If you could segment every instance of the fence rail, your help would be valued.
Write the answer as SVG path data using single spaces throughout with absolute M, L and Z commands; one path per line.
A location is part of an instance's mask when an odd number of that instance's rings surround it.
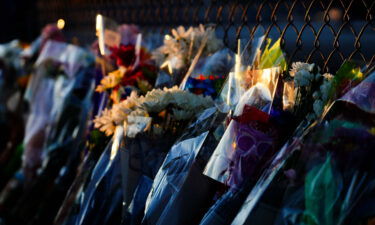
M 324 71 L 331 71 L 337 69 L 343 61 L 348 59 L 356 61 L 362 65 L 373 65 L 375 60 L 375 36 L 374 15 L 375 1 L 371 0 L 272 0 L 265 1 L 237 0 L 228 1 L 218 0 L 85 0 L 38 0 L 39 21 L 41 25 L 55 21 L 59 18 L 64 18 L 67 22 L 67 32 L 85 40 L 93 40 L 95 36 L 94 29 L 95 14 L 99 13 L 112 18 L 121 23 L 135 23 L 145 30 L 152 31 L 167 32 L 170 28 L 180 25 L 188 26 L 201 24 L 215 24 L 218 36 L 222 38 L 227 46 L 232 49 L 236 49 L 236 38 L 251 39 L 258 35 L 263 33 L 274 39 L 281 37 L 281 43 L 289 61 L 305 61 L 318 63 Z

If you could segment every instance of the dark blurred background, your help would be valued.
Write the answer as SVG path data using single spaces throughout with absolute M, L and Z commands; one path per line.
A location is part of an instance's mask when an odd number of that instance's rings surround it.
M 4 43 L 16 38 L 20 39 L 24 41 L 30 41 L 34 39 L 38 35 L 39 31 L 39 26 L 37 18 L 37 14 L 36 1 L 32 0 L 0 0 L 0 30 L 1 28 L 0 37 L 0 43 Z
M 26 41 L 34 39 L 46 23 L 54 23 L 60 18 L 65 20 L 66 25 L 64 30 L 69 40 L 78 40 L 82 44 L 88 44 L 95 39 L 95 17 L 98 12 L 121 23 L 133 23 L 139 25 L 144 32 L 161 33 L 169 32 L 170 28 L 180 25 L 217 24 L 217 35 L 222 38 L 227 46 L 232 49 L 236 49 L 236 38 L 248 40 L 260 34 L 264 34 L 274 39 L 282 37 L 282 43 L 289 61 L 301 61 L 316 62 L 327 71 L 334 71 L 344 60 L 349 59 L 356 61 L 362 65 L 375 63 L 375 29 L 374 20 L 375 0 L 236 0 L 76 0 L 1 0 L 1 24 L 0 43 L 16 38 Z

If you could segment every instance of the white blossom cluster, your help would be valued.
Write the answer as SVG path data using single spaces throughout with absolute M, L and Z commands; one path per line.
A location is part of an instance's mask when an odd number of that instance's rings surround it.
M 294 62 L 296 63 L 292 63 L 292 69 L 290 70 L 290 74 L 293 78 L 294 76 L 294 81 L 295 87 L 303 87 L 310 86 L 314 80 L 315 80 L 319 79 L 321 75 L 319 73 L 315 74 L 314 75 L 313 70 L 315 66 L 315 64 L 311 64 L 299 62 Z
M 179 69 L 183 67 L 190 59 L 194 57 L 202 43 L 203 40 L 206 36 L 208 39 L 202 55 L 205 56 L 209 55 L 221 49 L 223 45 L 222 41 L 216 37 L 214 29 L 206 29 L 202 24 L 198 27 L 191 27 L 187 30 L 182 26 L 180 26 L 176 29 L 172 29 L 172 35 L 166 35 L 164 41 L 164 45 L 159 48 L 153 52 L 153 58 L 159 66 L 166 61 L 170 61 L 173 67 L 174 68 Z
M 318 67 L 315 66 L 315 64 L 311 64 L 299 62 L 292 63 L 292 69 L 290 70 L 290 74 L 294 79 L 294 84 L 296 92 L 298 88 L 305 88 L 308 92 L 312 93 L 313 101 L 314 99 L 313 106 L 313 113 L 310 113 L 308 116 L 309 119 L 315 119 L 321 116 L 326 106 L 329 101 L 332 84 L 333 76 L 328 73 L 321 75 Z M 319 88 L 317 89 L 312 89 L 313 84 Z
M 181 90 L 176 86 L 171 88 L 164 88 L 163 90 L 155 89 L 149 92 L 143 97 L 141 97 L 141 108 L 143 108 L 148 112 L 160 112 L 164 110 L 167 106 L 171 106 L 172 111 L 173 113 L 172 117 L 176 120 L 186 120 L 191 118 L 198 113 L 207 108 L 213 106 L 213 102 L 212 98 L 208 97 L 204 97 L 200 95 L 196 95 L 187 91 Z
M 138 109 L 137 111 L 138 103 L 138 96 L 136 92 L 132 92 L 130 96 L 125 100 L 113 105 L 112 109 L 104 109 L 101 115 L 96 117 L 94 120 L 94 126 L 104 133 L 108 136 L 113 135 L 115 131 L 116 126 L 121 125 L 127 121 L 127 117 L 130 115 L 134 116 L 138 115 L 142 115 L 147 116 L 143 114 L 143 110 L 140 114 Z
M 144 96 L 139 96 L 134 92 L 125 100 L 117 104 L 114 104 L 111 110 L 105 109 L 101 116 L 95 118 L 94 122 L 96 128 L 98 128 L 108 136 L 113 135 L 116 126 L 120 125 L 124 125 L 128 130 L 132 130 L 132 136 L 136 136 L 134 130 L 140 130 L 131 128 L 132 125 L 140 127 L 139 121 L 145 121 L 150 122 L 152 121 L 143 119 L 141 120 L 135 119 L 136 117 L 143 118 L 149 117 L 149 113 L 158 113 L 170 107 L 171 112 L 171 118 L 176 121 L 189 120 L 203 110 L 214 105 L 213 100 L 209 97 L 205 97 L 193 94 L 187 91 L 180 90 L 176 85 L 174 88 L 155 89 L 149 92 Z M 128 124 L 128 118 L 130 117 L 133 122 Z
M 331 74 L 327 73 L 323 74 L 323 79 L 322 83 L 319 88 L 319 90 L 316 90 L 313 94 L 314 102 L 313 107 L 315 115 L 315 116 L 319 117 L 318 116 L 322 115 L 323 111 L 329 100 L 330 96 L 330 92 L 332 87 L 332 83 L 333 77 Z

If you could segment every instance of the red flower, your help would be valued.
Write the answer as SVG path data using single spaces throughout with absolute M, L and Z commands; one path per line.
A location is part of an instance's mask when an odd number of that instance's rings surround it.
M 135 69 L 137 70 L 133 70 L 126 73 L 125 74 L 122 80 L 122 85 L 127 86 L 127 85 L 134 86 L 135 86 L 138 80 L 145 80 L 145 78 L 142 70 L 140 69 Z
M 119 47 L 115 47 L 111 48 L 112 52 L 110 57 L 115 60 L 116 60 L 116 64 L 119 66 L 123 66 L 128 67 L 134 64 L 136 59 L 135 45 L 125 45 L 121 44 Z M 140 62 L 142 62 L 150 58 L 149 54 L 148 54 L 143 50 L 145 49 L 141 49 L 140 54 Z
M 116 64 L 119 66 L 122 66 L 129 67 L 129 66 L 134 64 L 136 58 L 135 57 L 135 46 L 133 45 L 121 45 L 117 48 L 118 47 L 111 48 L 112 52 L 110 57 L 115 60 L 116 60 Z

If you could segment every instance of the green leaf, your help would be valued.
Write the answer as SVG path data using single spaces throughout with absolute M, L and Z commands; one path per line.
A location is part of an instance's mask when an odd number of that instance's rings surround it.
M 356 67 L 358 66 L 353 62 L 347 61 L 345 61 L 339 69 L 336 74 L 334 78 L 335 81 L 338 81 L 345 78 L 355 80 L 357 79 L 362 80 L 363 78 L 363 74 L 360 69 L 360 67 Z
M 339 69 L 335 75 L 333 79 L 331 92 L 331 96 L 336 95 L 336 98 L 340 96 L 346 91 L 364 79 L 364 76 L 360 68 L 354 62 L 346 61 L 345 61 Z
M 335 207 L 341 206 L 337 202 L 339 198 L 341 192 L 342 186 L 342 178 L 336 174 L 335 175 L 333 170 L 330 156 L 328 156 L 325 162 L 321 164 L 316 166 L 308 172 L 305 181 L 305 215 L 304 219 L 306 224 L 311 225 L 332 225 L 336 224 L 338 219 L 335 215 Z
M 281 40 L 280 38 L 270 47 L 272 39 L 267 39 L 267 44 L 261 56 L 260 62 L 259 65 L 259 69 L 263 69 L 275 67 L 281 67 L 282 71 L 286 70 L 286 61 L 282 50 L 280 44 Z

